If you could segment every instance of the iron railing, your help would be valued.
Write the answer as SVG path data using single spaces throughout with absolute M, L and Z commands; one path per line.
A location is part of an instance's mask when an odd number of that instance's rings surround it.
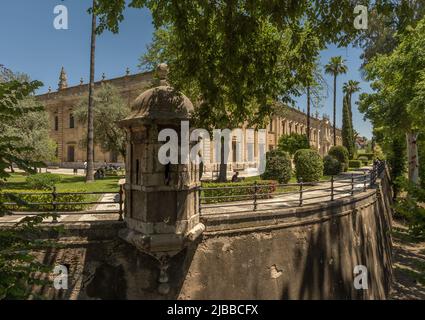
M 106 214 L 109 215 L 118 214 L 118 220 L 123 222 L 124 194 L 123 186 L 121 184 L 118 192 L 101 191 L 91 192 L 58 192 L 55 186 L 51 192 L 40 192 L 4 193 L 3 195 L 9 199 L 17 199 L 14 201 L 2 203 L 12 216 L 26 216 L 46 214 L 52 214 L 52 223 L 57 223 L 60 216 L 63 215 L 102 215 Z M 79 195 L 83 197 L 92 196 L 98 196 L 97 201 L 59 201 L 62 196 L 71 196 L 74 195 Z M 95 208 L 91 208 L 87 210 L 72 210 L 72 208 L 77 208 L 83 206 L 106 205 L 110 205 L 111 204 L 117 205 L 117 209 L 109 210 L 98 210 Z M 50 196 L 51 201 L 41 202 L 27 202 L 22 198 L 29 195 L 42 196 Z M 101 197 L 106 196 L 107 195 L 114 196 L 113 201 L 99 201 Z M 61 209 L 65 206 L 69 208 L 65 210 Z
M 357 173 L 345 174 L 345 176 L 331 176 L 330 180 L 325 182 L 309 183 L 301 181 L 297 183 L 279 184 L 259 184 L 255 182 L 251 185 L 231 185 L 219 187 L 200 187 L 198 191 L 198 209 L 200 214 L 204 215 L 222 213 L 229 214 L 234 213 L 271 210 L 280 207 L 300 207 L 310 204 L 317 204 L 318 202 L 331 201 L 347 197 L 351 197 L 356 193 L 365 192 L 370 187 L 374 186 L 378 177 L 381 175 L 385 167 L 385 162 L 375 162 L 372 169 L 363 171 L 363 173 Z M 237 189 L 245 189 L 243 194 L 236 194 L 212 196 L 207 194 L 212 194 L 216 191 L 223 193 Z M 264 190 L 272 190 L 268 192 L 264 192 Z

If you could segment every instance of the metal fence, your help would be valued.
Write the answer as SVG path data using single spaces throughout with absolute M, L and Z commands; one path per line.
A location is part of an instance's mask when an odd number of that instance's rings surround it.
M 364 192 L 370 187 L 376 184 L 376 181 L 386 167 L 384 161 L 374 163 L 372 170 L 366 170 L 362 173 L 353 173 L 342 176 L 331 176 L 330 180 L 325 182 L 309 183 L 304 182 L 283 184 L 259 184 L 256 182 L 251 185 L 242 185 L 215 187 L 199 187 L 199 196 L 198 209 L 200 214 L 204 215 L 220 213 L 234 213 L 258 211 L 264 211 L 284 206 L 287 207 L 300 207 L 310 204 L 327 201 L 334 201 L 341 198 L 350 197 L 357 193 Z M 243 190 L 242 194 L 233 194 L 235 189 Z M 207 194 L 213 194 L 218 192 L 229 194 L 216 196 Z M 269 192 L 264 192 L 264 190 L 273 190 Z
M 9 210 L 9 214 L 15 216 L 26 216 L 46 214 L 52 214 L 52 223 L 58 223 L 58 217 L 62 215 L 94 215 L 111 215 L 118 214 L 118 220 L 123 222 L 124 193 L 122 184 L 118 192 L 99 191 L 95 192 L 58 192 L 55 186 L 51 192 L 43 192 L 33 193 L 29 192 L 21 193 L 7 193 L 3 194 L 9 199 L 16 199 L 12 202 L 6 202 L 2 204 Z M 113 210 L 93 210 L 93 208 L 86 210 L 61 210 L 61 207 L 67 206 L 70 208 L 83 206 L 108 205 L 113 204 L 118 206 L 118 208 Z M 84 197 L 91 196 L 96 196 L 99 198 L 95 201 L 60 201 L 61 196 L 73 196 L 75 195 Z M 46 196 L 50 197 L 50 201 L 42 202 L 28 202 L 22 199 L 25 196 Z M 104 195 L 110 195 L 114 196 L 114 201 L 99 201 Z

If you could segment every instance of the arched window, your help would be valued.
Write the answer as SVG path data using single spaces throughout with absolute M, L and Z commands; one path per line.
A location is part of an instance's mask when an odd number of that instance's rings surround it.
M 75 128 L 75 122 L 74 117 L 72 113 L 70 113 L 69 118 L 69 128 Z

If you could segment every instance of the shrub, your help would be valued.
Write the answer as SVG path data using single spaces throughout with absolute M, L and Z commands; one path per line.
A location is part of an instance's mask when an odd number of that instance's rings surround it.
M 278 144 L 278 149 L 285 152 L 288 152 L 291 156 L 295 154 L 297 150 L 304 149 L 308 149 L 310 146 L 306 135 L 304 134 L 291 133 L 290 135 L 284 135 L 280 137 Z
M 362 153 L 362 157 L 366 157 L 369 161 L 373 160 L 375 156 L 374 153 Z
M 323 165 L 323 161 L 317 151 L 310 149 L 303 149 L 297 151 L 294 156 L 294 160 L 296 169 L 296 174 L 298 181 L 302 180 L 304 182 L 314 182 L 319 181 L 323 174 L 324 167 Z
M 419 240 L 425 239 L 425 207 L 423 207 L 423 203 L 425 203 L 425 189 L 421 188 L 414 184 L 410 182 L 404 177 L 399 177 L 396 181 L 397 187 L 399 190 L 403 190 L 407 192 L 404 196 L 398 198 L 395 204 L 395 211 L 397 215 L 403 217 L 406 221 L 408 225 L 408 230 L 410 235 L 411 235 Z
M 17 203 L 20 205 L 8 205 L 6 209 L 13 211 L 32 211 L 49 212 L 53 211 L 53 207 L 50 203 L 52 202 L 52 193 L 34 192 L 34 190 L 20 190 L 18 194 L 11 191 L 4 191 L 0 193 L 0 201 L 4 203 L 8 202 L 11 203 Z M 78 194 L 59 194 L 56 199 L 56 202 L 86 202 L 91 200 L 88 195 Z M 57 205 L 57 211 L 80 211 L 86 209 L 89 205 L 79 204 L 70 204 L 66 205 Z M 41 205 L 28 205 L 28 203 L 44 203 Z M 8 196 L 9 192 L 12 196 Z
M 352 168 L 361 168 L 362 166 L 362 161 L 358 160 L 349 160 L 349 167 Z
M 328 155 L 332 156 L 338 160 L 343 166 L 343 171 L 347 171 L 348 169 L 349 154 L 347 148 L 346 148 L 343 146 L 335 146 L 331 147 L 328 153 Z
M 35 174 L 31 175 L 26 178 L 26 182 L 31 189 L 40 190 L 54 189 L 53 188 L 54 186 L 61 181 L 61 177 L 58 175 L 48 173 L 45 173 L 41 174 Z
M 323 158 L 324 165 L 324 174 L 329 176 L 336 175 L 340 174 L 342 172 L 343 168 L 341 163 L 335 158 L 329 155 L 328 155 Z
M 364 166 L 365 164 L 365 166 L 369 164 L 369 161 L 367 157 L 361 156 L 356 159 L 360 161 L 361 161 Z
M 264 174 L 260 177 L 264 180 L 277 180 L 279 183 L 284 184 L 288 183 L 291 178 L 292 173 L 291 160 L 290 155 L 286 152 L 278 150 L 273 150 L 266 153 L 266 168 Z
M 254 186 L 256 182 L 250 181 L 245 182 L 231 183 L 203 183 L 202 186 L 204 188 L 221 188 L 219 189 L 213 189 L 203 190 L 202 195 L 204 197 L 215 197 L 226 196 L 226 198 L 212 199 L 204 199 L 202 203 L 214 203 L 235 201 L 252 200 L 255 192 Z M 264 199 L 271 198 L 271 194 L 276 191 L 276 181 L 265 180 L 261 180 L 256 183 L 259 185 L 257 189 L 257 194 L 261 194 L 256 198 L 260 199 Z

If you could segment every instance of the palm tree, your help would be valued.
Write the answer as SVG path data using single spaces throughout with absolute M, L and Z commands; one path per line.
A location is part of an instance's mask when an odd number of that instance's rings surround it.
M 351 122 L 352 120 L 352 110 L 351 105 L 352 99 L 352 95 L 356 92 L 360 91 L 360 82 L 353 80 L 349 80 L 348 82 L 344 83 L 343 87 L 343 91 L 348 97 L 348 101 L 350 114 Z
M 94 86 L 95 64 L 95 55 L 96 33 L 96 19 L 95 10 L 96 0 L 93 0 L 92 11 L 91 43 L 90 62 L 90 71 L 89 94 L 87 124 L 88 127 L 87 132 L 87 163 L 86 178 L 86 182 L 90 182 L 94 181 L 94 173 L 93 175 L 94 167 L 94 119 L 93 115 L 94 99 Z
M 334 86 L 333 107 L 333 129 L 334 141 L 334 145 L 336 145 L 336 92 L 337 76 L 341 74 L 345 74 L 348 70 L 347 66 L 345 65 L 345 61 L 341 56 L 337 56 L 335 57 L 331 57 L 330 61 L 328 63 L 325 67 L 325 73 L 328 74 L 333 75 L 334 79 Z

